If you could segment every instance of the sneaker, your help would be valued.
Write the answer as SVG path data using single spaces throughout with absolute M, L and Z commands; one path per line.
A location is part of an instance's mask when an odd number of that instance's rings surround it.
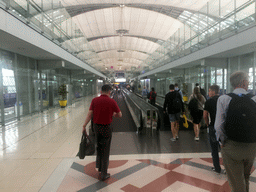
M 194 139 L 195 141 L 199 141 L 199 137 L 195 137 Z
M 175 140 L 176 142 L 176 138 L 171 138 L 170 140 L 174 142 Z
M 216 171 L 214 167 L 212 167 L 212 171 L 213 171 L 219 174 L 221 173 L 221 169 L 220 171 Z
M 177 141 L 179 138 L 177 134 L 176 139 Z

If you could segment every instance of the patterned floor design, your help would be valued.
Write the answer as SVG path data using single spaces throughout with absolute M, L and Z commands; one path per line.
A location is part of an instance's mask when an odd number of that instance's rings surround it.
M 108 170 L 112 177 L 104 182 L 97 179 L 99 174 L 95 168 L 95 161 L 78 161 L 73 163 L 58 189 L 58 192 L 73 191 L 85 192 L 100 191 L 123 192 L 157 192 L 161 191 L 166 192 L 183 192 L 187 191 L 194 192 L 204 192 L 208 191 L 215 192 L 231 192 L 225 174 L 217 174 L 211 170 L 212 164 L 212 158 L 179 158 L 175 159 L 145 159 L 123 160 L 114 160 L 110 161 L 109 170 Z M 250 187 L 252 191 L 256 188 L 256 175 L 253 170 Z

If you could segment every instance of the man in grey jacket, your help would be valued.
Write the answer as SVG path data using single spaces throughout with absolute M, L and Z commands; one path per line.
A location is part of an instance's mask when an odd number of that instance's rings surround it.
M 249 82 L 248 73 L 241 71 L 233 73 L 230 77 L 230 83 L 234 89 L 233 93 L 227 95 L 223 95 L 218 99 L 217 104 L 217 110 L 215 123 L 216 137 L 220 143 L 222 156 L 228 179 L 229 184 L 231 188 L 232 192 L 249 192 L 249 180 L 251 169 L 253 165 L 256 154 L 256 117 L 256 96 L 248 94 L 247 90 Z

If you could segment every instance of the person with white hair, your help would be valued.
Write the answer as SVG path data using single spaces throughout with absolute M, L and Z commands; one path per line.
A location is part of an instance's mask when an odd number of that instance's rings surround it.
M 248 73 L 241 71 L 237 71 L 230 76 L 230 83 L 234 89 L 233 93 L 228 93 L 230 94 L 220 96 L 217 102 L 217 109 L 215 122 L 214 126 L 216 131 L 216 138 L 220 143 L 222 156 L 228 179 L 229 184 L 232 192 L 249 192 L 249 183 L 251 171 L 256 154 L 256 96 L 247 92 L 249 83 Z

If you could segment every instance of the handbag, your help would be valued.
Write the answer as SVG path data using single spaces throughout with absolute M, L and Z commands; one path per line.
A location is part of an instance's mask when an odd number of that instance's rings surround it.
M 187 118 L 185 114 L 183 114 L 184 121 L 183 124 L 184 127 L 187 128 L 189 127 L 187 120 Z
M 95 152 L 95 146 L 94 144 L 89 137 L 84 131 L 81 139 L 81 142 L 79 147 L 79 151 L 77 155 L 80 159 L 84 159 L 86 157 L 84 156 L 89 156 L 94 154 Z

